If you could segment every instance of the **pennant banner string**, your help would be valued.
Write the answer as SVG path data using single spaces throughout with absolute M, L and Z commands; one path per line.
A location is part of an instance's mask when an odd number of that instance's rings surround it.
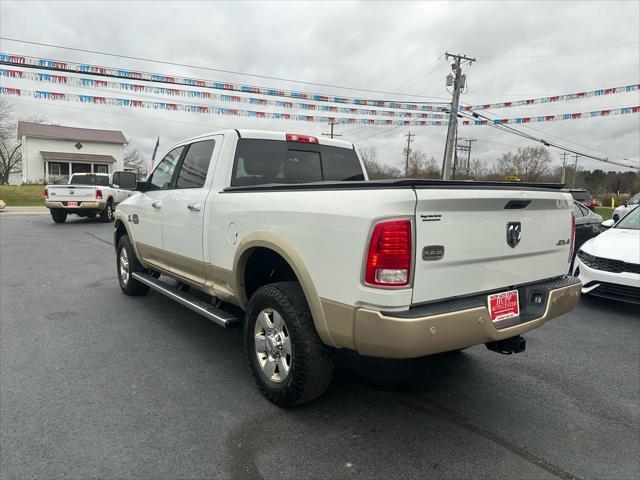
M 7 87 L 0 87 L 0 94 L 5 95 L 59 101 L 73 101 L 82 103 L 162 110 L 256 118 L 322 123 L 334 122 L 341 124 L 346 124 L 380 126 L 447 126 L 449 122 L 440 120 L 391 120 L 345 117 L 337 117 L 313 115 L 284 113 L 224 108 L 212 106 L 186 104 L 86 95 L 82 95 L 38 90 L 34 91 Z M 620 108 L 554 115 L 508 118 L 489 120 L 461 120 L 458 124 L 472 126 L 518 124 L 535 123 L 634 114 L 640 112 L 640 105 Z
M 42 58 L 0 53 L 0 64 L 75 73 L 82 73 L 101 76 L 192 86 L 214 89 L 281 97 L 287 97 L 320 102 L 368 106 L 427 112 L 448 112 L 448 104 L 434 105 L 428 105 L 421 103 L 368 99 L 326 95 L 233 83 L 166 75 L 69 62 L 58 61 Z M 603 88 L 589 91 L 527 99 L 459 107 L 461 111 L 519 107 L 576 100 L 601 96 L 633 92 L 640 90 L 640 84 L 633 84 L 624 86 Z
M 359 115 L 404 118 L 429 118 L 446 119 L 447 114 L 441 113 L 426 113 L 390 110 L 381 110 L 353 107 L 345 107 L 284 100 L 276 100 L 234 95 L 218 94 L 207 91 L 189 90 L 161 87 L 91 78 L 86 78 L 46 73 L 8 69 L 0 69 L 0 76 L 4 77 L 66 85 L 75 87 L 109 89 L 120 91 L 155 94 L 176 97 L 197 98 L 223 102 L 242 103 L 265 106 L 271 106 L 280 108 Z
M 633 84 L 631 85 L 600 89 L 584 92 L 561 95 L 543 97 L 531 99 L 511 101 L 460 107 L 462 111 L 518 107 L 542 104 L 554 103 L 564 101 L 569 101 L 615 94 L 634 92 L 640 90 L 640 84 Z
M 312 101 L 366 106 L 432 112 L 443 112 L 448 111 L 448 103 L 440 102 L 436 105 L 396 101 L 369 99 L 362 99 L 350 97 L 319 94 L 289 90 L 201 79 L 197 79 L 122 69 L 69 62 L 56 61 L 42 58 L 0 53 L 0 64 L 28 68 L 43 69 L 63 72 L 89 74 L 105 77 L 146 81 L 179 85 L 185 85 L 206 88 L 264 95 L 266 96 L 285 97 Z

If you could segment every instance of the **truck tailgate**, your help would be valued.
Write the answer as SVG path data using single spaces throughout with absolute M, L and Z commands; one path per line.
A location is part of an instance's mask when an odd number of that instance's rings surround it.
M 95 195 L 96 187 L 89 185 L 52 185 L 48 187 L 49 199 L 52 201 L 59 201 L 63 202 L 68 201 L 78 201 L 78 202 L 95 200 Z
M 572 201 L 569 194 L 545 190 L 483 189 L 417 189 L 415 266 L 413 300 L 414 304 L 489 291 L 507 289 L 512 286 L 559 276 L 567 273 L 572 235 Z

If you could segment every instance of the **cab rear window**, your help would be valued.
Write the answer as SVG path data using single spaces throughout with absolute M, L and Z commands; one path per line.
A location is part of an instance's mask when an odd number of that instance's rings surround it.
M 109 186 L 109 177 L 104 175 L 73 175 L 69 183 L 77 185 L 86 185 Z
M 586 202 L 590 202 L 592 199 L 591 195 L 587 192 L 571 192 L 572 195 L 575 200 L 583 203 Z
M 240 139 L 237 145 L 231 182 L 231 186 L 240 186 L 274 184 L 294 184 L 325 181 L 364 181 L 363 171 L 354 149 L 343 148 L 316 144 L 305 144 L 273 140 L 251 139 Z

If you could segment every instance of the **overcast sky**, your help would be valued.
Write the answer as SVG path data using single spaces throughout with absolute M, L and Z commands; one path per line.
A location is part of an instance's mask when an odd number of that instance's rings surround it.
M 0 40 L 2 52 L 171 74 L 365 98 L 377 98 L 449 101 L 444 79 L 451 68 L 443 56 L 445 50 L 478 58 L 467 71 L 468 91 L 460 100 L 473 104 L 568 93 L 640 82 L 640 1 L 611 2 L 339 2 L 120 2 L 112 1 L 42 2 L 0 1 L 0 33 L 5 37 L 186 64 L 349 87 L 341 89 L 249 77 L 31 45 Z M 122 130 L 132 145 L 148 157 L 159 135 L 161 154 L 178 140 L 221 128 L 260 128 L 319 135 L 328 128 L 312 123 L 288 122 L 33 100 L 9 99 L 18 117 L 38 115 L 63 125 Z M 536 131 L 519 128 L 585 152 L 637 165 L 640 158 L 640 114 L 615 117 L 535 124 Z M 417 134 L 413 146 L 441 161 L 446 133 L 445 127 L 418 127 L 404 128 L 339 126 L 336 131 L 360 146 L 376 146 L 378 159 L 400 168 L 406 132 Z M 503 117 L 578 112 L 640 104 L 640 92 L 523 108 L 494 110 L 490 113 Z M 472 157 L 491 163 L 503 153 L 533 143 L 486 127 L 460 127 L 459 137 L 475 138 Z M 2 78 L 2 85 L 80 93 L 70 88 Z M 598 161 L 581 159 L 580 167 L 615 169 Z M 120 92 L 98 90 L 83 93 L 134 98 Z M 406 95 L 381 95 L 351 89 L 391 91 Z M 553 159 L 559 163 L 559 150 L 551 149 Z

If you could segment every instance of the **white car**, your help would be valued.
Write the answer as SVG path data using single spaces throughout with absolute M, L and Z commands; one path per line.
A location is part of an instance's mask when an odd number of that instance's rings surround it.
M 574 273 L 583 283 L 582 293 L 612 299 L 625 301 L 633 303 L 640 303 L 640 209 L 636 208 L 614 225 L 612 220 L 603 221 L 603 227 L 611 227 L 596 237 L 586 242 L 580 249 L 577 256 Z
M 615 208 L 612 217 L 615 223 L 618 221 L 640 205 L 640 192 L 634 196 L 625 204 L 619 206 L 619 207 Z
M 225 327 L 244 325 L 246 353 L 261 392 L 278 405 L 291 406 L 316 398 L 328 387 L 333 371 L 333 350 L 348 348 L 365 355 L 392 358 L 414 358 L 485 343 L 489 349 L 502 353 L 520 353 L 526 345 L 521 335 L 572 309 L 578 301 L 581 286 L 577 278 L 565 275 L 572 257 L 574 226 L 572 196 L 548 185 L 487 182 L 416 180 L 369 181 L 353 143 L 304 135 L 248 130 L 227 130 L 183 141 L 169 151 L 135 195 L 121 203 L 116 210 L 114 238 L 119 283 L 124 294 L 139 295 L 153 289 Z

